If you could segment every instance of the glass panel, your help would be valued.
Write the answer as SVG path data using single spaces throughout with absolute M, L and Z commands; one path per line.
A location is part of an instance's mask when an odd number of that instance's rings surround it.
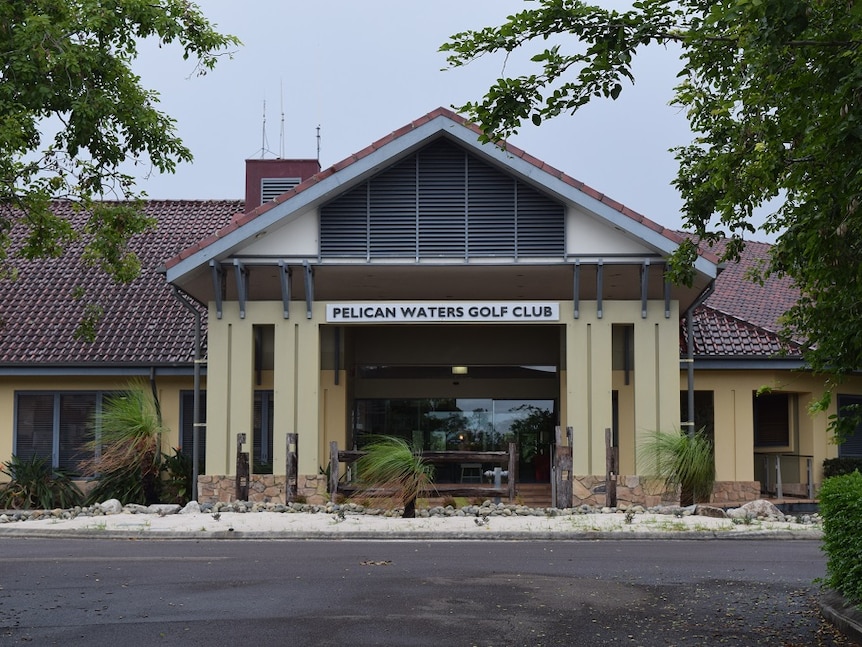
M 273 454 L 273 418 L 274 410 L 273 391 L 256 391 L 254 397 L 253 459 L 253 474 L 273 474 L 272 458 Z
M 87 394 L 60 394 L 59 448 L 59 467 L 73 473 L 77 473 L 79 462 L 92 456 L 93 451 L 86 448 L 86 444 L 93 438 L 93 422 L 95 414 L 97 397 L 95 393 Z
M 181 391 L 181 450 L 189 459 L 193 458 L 194 391 Z M 199 427 L 198 439 L 199 443 L 199 474 L 205 474 L 206 440 L 206 427 Z M 206 423 L 206 391 L 202 390 L 200 394 L 199 410 L 201 423 Z
M 550 477 L 551 452 L 556 420 L 554 400 L 495 400 L 488 398 L 431 398 L 427 399 L 362 399 L 355 402 L 354 447 L 360 449 L 378 435 L 402 437 L 425 451 L 507 451 L 509 442 L 516 442 L 519 447 L 519 472 L 525 481 L 548 481 Z M 445 466 L 439 466 L 437 480 L 443 482 L 454 477 Z

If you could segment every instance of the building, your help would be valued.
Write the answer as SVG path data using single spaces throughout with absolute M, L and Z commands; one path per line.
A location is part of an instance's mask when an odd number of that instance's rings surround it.
M 691 288 L 671 285 L 664 277 L 665 262 L 682 238 L 518 149 L 478 144 L 476 128 L 448 110 L 438 109 L 324 171 L 315 160 L 250 160 L 244 211 L 231 202 L 148 203 L 161 228 L 139 241 L 149 270 L 106 314 L 106 325 L 95 347 L 71 341 L 69 302 L 59 291 L 74 276 L 88 282 L 89 275 L 62 262 L 35 264 L 18 287 L 4 286 L 16 303 L 3 301 L 7 325 L 0 340 L 0 456 L 50 451 L 56 463 L 71 466 L 87 417 L 103 395 L 131 374 L 146 377 L 159 395 L 172 443 L 189 450 L 192 434 L 195 303 L 206 304 L 205 434 L 201 436 L 199 500 L 234 499 L 238 448 L 251 454 L 253 498 L 283 498 L 289 433 L 297 433 L 299 489 L 306 496 L 324 496 L 330 442 L 349 449 L 375 434 L 399 434 L 430 450 L 497 449 L 516 442 L 518 483 L 548 483 L 557 427 L 571 428 L 572 476 L 575 502 L 603 502 L 607 429 L 619 448 L 619 499 L 649 503 L 654 497 L 638 475 L 638 447 L 648 432 L 681 428 L 693 405 L 695 425 L 713 433 L 718 479 L 716 501 L 749 500 L 774 487 L 778 468 L 784 492 L 805 494 L 819 482 L 822 460 L 842 453 L 862 453 L 860 434 L 840 448 L 828 443 L 826 415 L 808 416 L 805 405 L 822 390 L 823 380 L 804 371 L 796 346 L 783 347 L 775 333 L 777 317 L 796 296 L 791 287 L 779 280 L 761 287 L 745 281 L 743 264 L 722 270 L 712 249 L 701 252 Z M 440 480 L 474 478 L 475 464 L 442 467 Z M 862 398 L 862 381 L 844 383 L 841 402 Z M 744 261 L 755 262 L 768 246 L 752 244 Z

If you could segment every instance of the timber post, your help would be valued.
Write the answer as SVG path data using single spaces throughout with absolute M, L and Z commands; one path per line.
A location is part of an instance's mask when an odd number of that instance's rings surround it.
M 249 482 L 250 474 L 249 457 L 248 453 L 242 451 L 243 444 L 246 443 L 246 433 L 237 433 L 237 440 L 236 463 L 236 474 L 235 495 L 237 500 L 244 501 L 248 501 L 249 497 Z
M 285 503 L 289 503 L 294 501 L 297 493 L 298 485 L 298 433 L 286 433 L 286 465 L 285 488 Z

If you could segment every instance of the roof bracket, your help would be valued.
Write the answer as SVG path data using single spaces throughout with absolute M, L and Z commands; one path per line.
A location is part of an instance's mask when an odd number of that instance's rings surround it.
M 641 305 L 642 311 L 641 313 L 642 319 L 646 319 L 648 311 L 648 284 L 650 263 L 649 259 L 644 259 L 641 269 Z
M 209 264 L 211 269 L 216 307 L 216 315 L 217 319 L 221 319 L 223 314 L 223 271 L 221 265 L 214 259 L 210 259 Z
M 596 270 L 597 274 L 596 278 L 597 284 L 596 296 L 597 310 L 596 314 L 598 319 L 602 319 L 603 315 L 603 259 L 598 259 L 597 267 Z
M 245 319 L 248 287 L 248 271 L 244 264 L 238 259 L 234 259 L 234 264 L 239 311 L 240 319 Z
M 579 319 L 580 309 L 580 291 L 581 273 L 580 260 L 576 259 L 574 264 L 573 287 L 573 300 L 574 308 L 573 313 L 574 319 Z
M 303 265 L 305 273 L 305 291 L 307 310 L 307 318 L 312 319 L 312 305 L 314 300 L 313 287 L 313 268 L 307 260 L 303 260 Z
M 283 260 L 278 261 L 283 307 L 283 319 L 289 319 L 289 307 L 291 295 L 290 292 L 290 283 L 291 271 L 287 263 Z

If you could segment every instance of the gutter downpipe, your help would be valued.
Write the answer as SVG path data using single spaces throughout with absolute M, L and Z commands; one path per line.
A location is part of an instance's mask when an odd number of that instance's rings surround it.
M 175 297 L 195 318 L 194 379 L 193 404 L 193 432 L 192 467 L 191 500 L 198 501 L 199 453 L 199 431 L 201 427 L 200 418 L 201 372 L 202 359 L 201 354 L 201 335 L 202 325 L 201 312 L 190 303 L 181 293 L 177 286 L 171 285 Z
M 687 398 L 688 420 L 682 424 L 688 427 L 688 435 L 693 436 L 695 432 L 694 399 L 694 343 L 693 320 L 693 313 L 695 309 L 704 303 L 715 290 L 715 279 L 713 279 L 691 306 L 687 309 L 686 313 L 687 351 L 685 360 L 683 360 L 687 366 Z

